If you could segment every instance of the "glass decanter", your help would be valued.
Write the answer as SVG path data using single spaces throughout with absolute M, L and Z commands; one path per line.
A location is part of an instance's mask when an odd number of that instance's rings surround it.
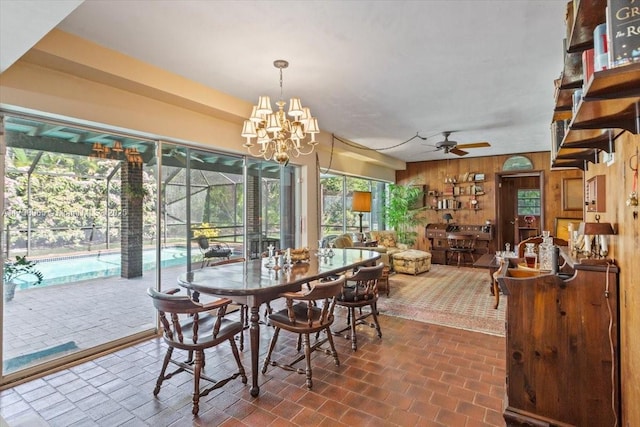
M 532 268 L 536 268 L 537 256 L 535 249 L 535 243 L 525 243 L 525 247 L 524 256 L 527 267 Z
M 543 242 L 539 246 L 538 250 L 539 260 L 539 265 L 541 270 L 551 271 L 553 268 L 553 250 L 554 252 L 553 237 L 543 237 Z

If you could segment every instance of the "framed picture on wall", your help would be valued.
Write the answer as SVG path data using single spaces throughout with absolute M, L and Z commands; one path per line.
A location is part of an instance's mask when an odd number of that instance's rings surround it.
M 573 229 L 577 231 L 580 223 L 580 219 L 572 218 L 555 218 L 555 228 L 553 236 L 562 239 L 566 240 L 568 242 L 570 239 L 569 228 L 569 224 L 573 224 Z
M 580 211 L 583 209 L 584 197 L 584 191 L 582 183 L 582 178 L 564 178 L 562 181 L 562 209 L 566 211 Z

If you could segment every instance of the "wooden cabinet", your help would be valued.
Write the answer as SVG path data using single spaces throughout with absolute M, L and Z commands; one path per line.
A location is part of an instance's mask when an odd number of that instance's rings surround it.
M 620 401 L 618 335 L 618 268 L 601 260 L 585 260 L 580 262 L 563 253 L 567 262 L 561 275 L 547 274 L 528 277 L 516 277 L 519 269 L 508 269 L 506 265 L 499 271 L 498 281 L 507 299 L 506 328 L 506 384 L 507 394 L 504 415 L 507 426 L 613 426 L 616 419 L 620 422 Z
M 589 81 L 583 82 L 581 53 L 585 50 L 593 47 L 593 29 L 605 21 L 606 0 L 590 0 L 578 2 L 576 11 L 567 29 L 568 39 L 562 76 L 557 82 L 556 103 L 553 116 L 552 133 L 552 167 L 575 167 L 585 170 L 588 162 L 597 162 L 600 150 L 611 154 L 614 150 L 614 143 L 621 133 L 628 131 L 638 135 L 640 119 L 638 111 L 640 107 L 640 63 L 632 64 L 596 72 Z M 576 89 L 583 89 L 583 99 L 579 103 L 574 115 L 572 111 L 572 95 Z
M 587 212 L 606 212 L 606 196 L 605 175 L 597 175 L 587 180 L 585 190 L 585 203 Z

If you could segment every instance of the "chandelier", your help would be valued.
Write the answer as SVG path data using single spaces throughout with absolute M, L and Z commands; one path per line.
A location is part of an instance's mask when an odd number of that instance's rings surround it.
M 273 65 L 280 70 L 280 100 L 276 102 L 278 110 L 273 112 L 269 96 L 260 96 L 257 105 L 253 106 L 251 117 L 245 120 L 241 136 L 247 139 L 243 145 L 252 156 L 262 157 L 266 160 L 274 160 L 283 165 L 287 165 L 291 157 L 311 154 L 318 142 L 315 141 L 315 134 L 319 133 L 317 119 L 311 116 L 309 108 L 303 108 L 299 98 L 290 98 L 288 114 L 292 119 L 288 119 L 284 109 L 286 103 L 282 100 L 283 88 L 282 70 L 290 64 L 284 60 L 276 60 Z M 259 144 L 258 152 L 254 153 L 252 148 Z

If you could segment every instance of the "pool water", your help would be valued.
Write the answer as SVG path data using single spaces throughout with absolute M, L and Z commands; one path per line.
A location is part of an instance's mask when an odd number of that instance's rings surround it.
M 119 276 L 121 272 L 121 256 L 120 252 L 104 254 L 97 252 L 90 255 L 84 255 L 37 261 L 36 268 L 43 274 L 44 280 L 40 286 L 47 286 L 71 283 L 84 280 L 106 277 Z M 161 249 L 161 268 L 186 265 L 187 258 L 186 247 L 169 247 Z M 143 250 L 143 271 L 156 269 L 156 254 L 155 249 Z M 31 282 L 25 282 L 17 285 L 17 289 L 25 289 L 29 287 Z M 197 253 L 191 255 L 199 255 Z

